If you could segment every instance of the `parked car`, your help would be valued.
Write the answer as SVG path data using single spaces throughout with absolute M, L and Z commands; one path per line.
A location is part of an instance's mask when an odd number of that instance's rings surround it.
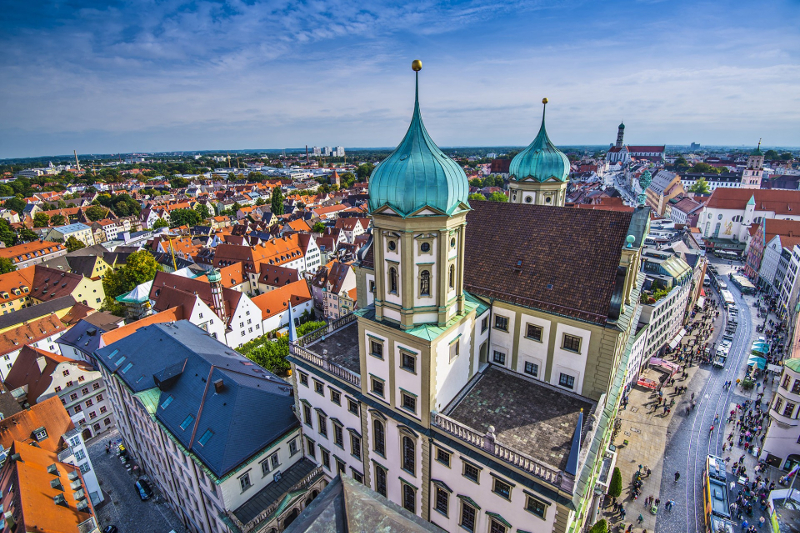
M 153 492 L 149 484 L 146 480 L 140 479 L 134 484 L 139 494 L 140 499 L 143 501 L 149 500 L 153 496 Z

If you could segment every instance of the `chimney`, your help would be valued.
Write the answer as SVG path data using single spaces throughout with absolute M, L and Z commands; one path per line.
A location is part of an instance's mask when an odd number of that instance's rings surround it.
M 37 364 L 41 374 L 42 373 L 43 373 L 47 364 L 46 359 L 44 356 L 40 356 L 38 357 L 37 358 Z
M 221 393 L 224 389 L 224 383 L 222 378 L 218 379 L 213 382 L 216 394 L 217 393 Z

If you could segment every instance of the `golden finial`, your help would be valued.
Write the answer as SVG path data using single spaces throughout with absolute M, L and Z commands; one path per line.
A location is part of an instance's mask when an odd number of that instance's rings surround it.
M 548 102 L 548 97 L 547 99 L 546 97 L 542 99 L 542 103 L 545 104 L 549 103 Z
M 412 70 L 416 72 L 420 71 L 422 67 L 422 63 L 420 59 L 416 59 L 412 61 Z
M 760 145 L 761 145 L 762 140 L 760 137 L 758 144 L 758 149 L 760 149 Z

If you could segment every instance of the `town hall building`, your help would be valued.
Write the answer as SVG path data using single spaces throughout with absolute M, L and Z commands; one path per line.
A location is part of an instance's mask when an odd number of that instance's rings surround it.
M 291 333 L 290 351 L 296 410 L 302 424 L 304 452 L 331 478 L 343 472 L 445 531 L 557 533 L 575 532 L 597 520 L 601 494 L 608 485 L 617 453 L 609 445 L 641 308 L 638 300 L 644 277 L 640 272 L 641 246 L 649 225 L 649 208 L 626 212 L 569 209 L 562 207 L 566 157 L 548 140 L 543 123 L 534 142 L 511 162 L 512 203 L 468 202 L 468 181 L 462 169 L 436 146 L 423 125 L 417 93 L 410 127 L 396 150 L 373 170 L 369 183 L 373 236 L 357 255 L 358 310 L 299 339 Z M 413 62 L 417 77 L 422 63 Z

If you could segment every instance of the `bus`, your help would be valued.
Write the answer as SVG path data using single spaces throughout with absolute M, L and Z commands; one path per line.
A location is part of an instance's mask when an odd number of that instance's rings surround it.
M 740 255 L 736 253 L 731 251 L 721 250 L 716 250 L 713 252 L 715 256 L 725 260 L 734 261 L 738 261 L 741 259 Z
M 720 296 L 726 308 L 730 306 L 735 305 L 735 301 L 733 296 L 731 292 L 727 290 L 723 289 L 718 292 L 720 292 Z
M 718 533 L 722 532 L 733 533 L 733 526 L 730 513 L 727 480 L 726 465 L 723 459 L 712 455 L 708 455 L 703 473 L 703 492 L 704 514 L 706 529 L 709 533 Z

